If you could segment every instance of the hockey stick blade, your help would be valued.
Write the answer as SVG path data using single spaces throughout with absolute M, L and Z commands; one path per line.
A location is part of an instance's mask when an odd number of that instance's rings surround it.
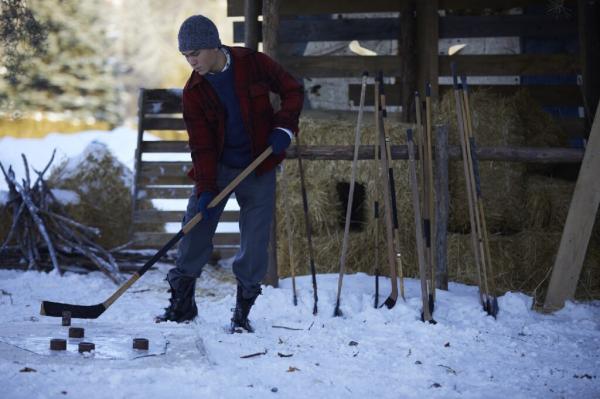
M 385 301 L 380 307 L 381 309 L 384 305 L 385 306 L 389 309 L 391 309 L 395 306 L 397 299 L 395 299 L 390 296 Z
M 75 305 L 55 302 L 47 301 L 42 301 L 40 313 L 42 315 L 54 317 L 62 317 L 63 312 L 67 311 L 71 312 L 71 318 L 92 319 L 98 318 L 107 308 L 102 304 L 92 305 L 87 306 L 83 305 Z

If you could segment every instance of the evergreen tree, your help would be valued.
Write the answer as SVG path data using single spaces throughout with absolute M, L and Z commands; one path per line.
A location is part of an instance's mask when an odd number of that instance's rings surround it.
M 48 111 L 62 113 L 75 118 L 93 118 L 116 123 L 119 118 L 117 84 L 114 73 L 116 62 L 110 55 L 110 43 L 106 30 L 106 21 L 102 19 L 107 16 L 107 3 L 102 1 L 54 0 L 33 0 L 27 3 L 33 15 L 45 28 L 47 33 L 46 50 L 27 55 L 20 73 L 0 83 L 0 92 L 9 98 L 11 107 L 23 111 Z

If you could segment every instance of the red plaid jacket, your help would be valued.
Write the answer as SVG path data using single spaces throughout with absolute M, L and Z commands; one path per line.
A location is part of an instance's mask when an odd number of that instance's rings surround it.
M 227 47 L 231 54 L 235 83 L 235 90 L 239 100 L 243 123 L 250 136 L 253 158 L 257 157 L 268 147 L 267 142 L 268 137 L 275 126 L 290 129 L 294 134 L 298 134 L 298 120 L 302 108 L 304 95 L 303 86 L 277 63 L 263 53 L 243 47 Z M 224 108 L 212 86 L 197 72 L 193 71 L 183 90 L 183 117 L 188 133 L 193 167 L 188 174 L 195 182 L 197 194 L 206 191 L 218 192 L 216 184 L 217 164 L 223 150 L 225 131 L 225 115 Z M 257 169 L 257 173 L 261 174 L 273 168 L 285 158 L 284 154 L 279 156 L 270 155 Z M 275 114 L 270 102 L 269 90 L 279 94 L 281 101 L 281 108 Z

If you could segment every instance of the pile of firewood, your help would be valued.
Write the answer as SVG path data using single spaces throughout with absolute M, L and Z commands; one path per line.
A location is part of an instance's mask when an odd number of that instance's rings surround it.
M 70 218 L 65 211 L 63 206 L 48 186 L 43 177 L 54 160 L 55 152 L 42 171 L 33 170 L 38 176 L 32 179 L 27 158 L 22 154 L 25 170 L 25 178 L 19 183 L 11 166 L 7 171 L 0 162 L 0 168 L 8 184 L 9 190 L 7 206 L 12 215 L 12 222 L 8 235 L 0 246 L 0 254 L 20 252 L 20 260 L 26 262 L 28 269 L 63 271 L 75 262 L 79 266 L 96 268 L 104 273 L 113 281 L 119 284 L 123 281 L 117 262 L 112 254 L 93 241 L 101 233 L 98 229 L 84 225 Z M 16 243 L 13 247 L 8 247 L 12 243 Z

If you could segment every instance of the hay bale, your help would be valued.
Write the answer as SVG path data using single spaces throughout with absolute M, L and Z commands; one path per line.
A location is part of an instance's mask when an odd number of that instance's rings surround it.
M 486 161 L 480 163 L 481 186 L 488 228 L 493 232 L 515 232 L 523 228 L 525 190 L 524 183 L 525 165 L 521 163 Z M 517 117 L 517 103 L 514 97 L 505 98 L 484 89 L 476 89 L 471 92 L 470 99 L 474 133 L 479 146 L 522 146 L 524 141 Z M 450 206 L 449 231 L 463 233 L 470 231 L 469 217 L 463 163 L 459 161 L 450 163 L 449 172 Z M 446 123 L 449 127 L 449 144 L 460 145 L 453 92 L 448 92 L 443 96 L 439 105 L 434 114 L 436 123 Z
M 102 234 L 96 241 L 105 248 L 112 248 L 126 243 L 129 239 L 129 232 L 132 221 L 131 202 L 131 193 L 132 175 L 131 171 L 111 154 L 106 145 L 98 142 L 91 142 L 80 156 L 65 160 L 53 169 L 49 178 L 50 187 L 75 191 L 80 197 L 79 203 L 66 205 L 66 211 L 74 220 L 87 225 L 99 228 Z M 151 209 L 152 205 L 149 200 L 143 203 L 144 209 Z M 162 231 L 163 226 L 154 226 L 155 231 Z
M 490 236 L 490 248 L 493 272 L 496 281 L 497 293 L 501 294 L 507 291 L 518 291 L 527 293 L 535 296 L 537 301 L 543 301 L 558 248 L 561 236 L 561 232 L 550 232 L 542 230 L 526 230 L 509 236 L 497 235 Z M 449 279 L 453 281 L 476 285 L 478 281 L 471 244 L 470 234 L 448 234 L 448 259 Z M 585 259 L 580 281 L 576 293 L 576 298 L 587 299 L 600 297 L 600 248 L 599 241 L 591 242 Z
M 526 223 L 528 228 L 556 232 L 562 232 L 566 219 L 573 193 L 575 183 L 573 182 L 536 175 L 527 176 L 526 191 L 526 198 L 527 218 Z
M 313 235 L 315 262 L 319 272 L 337 272 L 339 268 L 346 205 L 341 200 L 336 186 L 336 182 L 349 182 L 351 174 L 351 161 L 312 161 L 304 160 L 304 165 Z M 285 175 L 288 187 L 287 199 L 278 189 L 277 202 L 277 223 L 278 247 L 279 273 L 283 276 L 290 276 L 284 206 L 288 206 L 294 246 L 296 273 L 308 273 L 308 253 L 297 159 L 285 161 Z M 376 185 L 376 165 L 374 161 L 359 161 L 357 169 L 357 183 L 363 185 L 365 195 L 362 204 L 355 204 L 362 207 L 364 219 L 355 222 L 361 226 L 363 230 L 351 232 L 346 271 L 350 273 L 359 271 L 372 272 L 374 251 L 374 232 L 373 203 L 377 192 Z M 348 145 L 354 143 L 356 117 L 331 119 L 315 118 L 303 116 L 300 122 L 300 129 L 303 145 Z M 404 161 L 393 161 L 397 192 L 397 202 L 401 236 L 403 240 L 402 247 L 406 265 L 414 263 L 414 228 L 410 188 L 408 184 L 408 163 Z M 393 144 L 404 144 L 407 125 L 390 121 L 385 126 Z M 372 114 L 365 114 L 363 130 L 361 136 L 361 144 L 375 144 L 375 132 Z M 387 274 L 388 268 L 385 256 L 384 219 L 380 218 L 380 271 Z M 278 176 L 278 187 L 282 187 L 281 176 Z M 381 207 L 380 216 L 384 212 Z

